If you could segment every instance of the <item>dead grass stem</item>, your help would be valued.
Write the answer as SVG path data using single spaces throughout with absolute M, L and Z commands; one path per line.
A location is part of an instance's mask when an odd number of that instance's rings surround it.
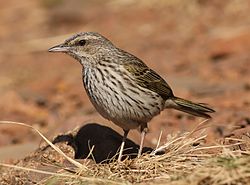
M 75 160 L 70 158 L 54 145 L 34 127 L 23 123 L 4 121 L 0 121 L 0 124 L 14 124 L 28 127 L 36 131 L 47 143 L 74 166 L 73 171 L 74 173 L 65 171 L 60 173 L 51 172 L 0 163 L 0 166 L 13 168 L 17 168 L 20 170 L 32 171 L 36 173 L 43 173 L 50 176 L 42 182 L 54 180 L 56 176 L 58 181 L 60 180 L 66 184 L 80 184 L 83 182 L 88 182 L 92 184 L 121 184 L 140 183 L 153 184 L 157 182 L 184 184 L 201 184 L 205 183 L 210 184 L 226 184 L 243 183 L 247 184 L 250 180 L 250 156 L 248 151 L 235 150 L 235 146 L 242 144 L 244 144 L 245 140 L 232 138 L 233 144 L 221 145 L 218 144 L 209 146 L 205 145 L 203 141 L 206 139 L 206 135 L 204 131 L 207 128 L 206 121 L 202 122 L 190 132 L 169 136 L 167 141 L 163 145 L 159 146 L 161 137 L 160 135 L 157 147 L 151 154 L 143 155 L 142 157 L 131 160 L 127 159 L 120 163 L 114 160 L 112 163 L 106 164 L 98 164 L 90 163 L 82 164 Z M 155 154 L 160 151 L 165 151 L 165 154 L 161 155 L 157 155 Z

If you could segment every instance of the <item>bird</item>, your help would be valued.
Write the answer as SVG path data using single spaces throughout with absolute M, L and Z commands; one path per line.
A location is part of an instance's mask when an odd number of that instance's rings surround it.
M 72 57 L 82 65 L 82 79 L 85 90 L 91 102 L 97 111 L 104 117 L 123 129 L 124 132 L 118 158 L 119 163 L 121 161 L 126 139 L 128 134 L 131 129 L 138 129 L 141 133 L 141 139 L 138 154 L 139 158 L 141 155 L 145 136 L 148 131 L 148 122 L 154 117 L 160 114 L 160 112 L 166 109 L 175 109 L 192 115 L 209 119 L 211 118 L 210 113 L 216 112 L 207 105 L 202 103 L 197 103 L 175 96 L 169 84 L 158 74 L 154 70 L 150 68 L 140 59 L 134 55 L 116 46 L 108 39 L 102 35 L 96 32 L 81 32 L 71 36 L 61 43 L 50 48 L 48 52 L 62 52 Z

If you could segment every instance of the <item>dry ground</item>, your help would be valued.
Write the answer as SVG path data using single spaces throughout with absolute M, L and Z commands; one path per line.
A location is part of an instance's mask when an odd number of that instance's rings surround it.
M 249 0 L 231 0 L 227 1 L 213 0 L 196 0 L 184 1 L 180 0 L 152 1 L 147 0 L 143 1 L 125 0 L 118 1 L 42 0 L 37 1 L 25 0 L 20 4 L 13 0 L 0 1 L 0 120 L 6 120 L 24 122 L 35 127 L 47 137 L 51 139 L 59 133 L 63 133 L 90 122 L 97 122 L 111 127 L 121 133 L 121 129 L 101 118 L 91 105 L 82 87 L 80 65 L 67 56 L 60 54 L 51 54 L 47 52 L 48 48 L 62 41 L 71 34 L 81 31 L 95 31 L 103 34 L 120 47 L 136 55 L 168 81 L 176 95 L 196 101 L 205 102 L 215 108 L 216 112 L 213 117 L 206 125 L 208 127 L 204 133 L 206 136 L 198 147 L 209 147 L 208 149 L 194 150 L 192 141 L 202 135 L 192 135 L 190 144 L 186 137 L 166 148 L 167 152 L 163 158 L 146 156 L 137 160 L 128 160 L 122 165 L 113 164 L 105 165 L 96 165 L 92 162 L 82 161 L 85 167 L 82 182 L 87 184 L 92 183 L 96 184 L 115 183 L 150 183 L 197 184 L 247 184 L 249 179 L 249 141 L 250 119 L 250 31 Z M 44 161 L 38 157 L 45 155 L 38 150 L 41 137 L 25 127 L 7 124 L 0 124 L 0 160 L 6 163 L 15 164 L 47 171 L 67 173 L 61 169 L 64 165 L 72 171 L 78 171 L 80 167 L 76 167 L 68 162 L 53 150 L 49 151 L 53 157 L 59 158 L 52 166 L 44 165 Z M 174 111 L 169 110 L 154 118 L 149 125 L 150 131 L 146 139 L 146 145 L 155 148 L 160 134 L 162 130 L 161 146 L 172 141 L 176 137 L 181 137 L 190 132 L 203 120 Z M 5 174 L 5 180 L 18 175 L 24 179 L 28 179 L 26 170 L 16 171 L 12 168 L 0 168 L 0 173 Z M 45 183 L 42 178 L 48 179 L 47 175 L 35 177 L 38 173 L 32 172 L 31 178 L 36 182 Z M 128 137 L 138 143 L 139 137 L 138 131 L 132 131 Z M 57 144 L 67 149 L 66 153 L 73 156 L 71 147 L 62 144 Z M 73 173 L 67 172 L 70 177 L 60 177 L 72 180 L 76 177 Z M 57 183 L 58 178 L 52 178 L 48 184 Z M 211 146 L 220 146 L 218 150 L 211 149 Z M 221 147 L 222 144 L 230 147 Z

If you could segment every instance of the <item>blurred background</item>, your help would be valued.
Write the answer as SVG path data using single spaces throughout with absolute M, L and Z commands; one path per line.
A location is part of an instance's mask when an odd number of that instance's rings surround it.
M 110 39 L 115 45 L 136 55 L 167 80 L 176 95 L 195 101 L 208 103 L 217 111 L 209 123 L 208 136 L 208 142 L 213 142 L 217 139 L 231 135 L 241 135 L 250 131 L 250 27 L 250 0 L 230 0 L 226 1 L 214 0 L 118 0 L 90 0 L 24 0 L 20 2 L 13 0 L 0 0 L 0 120 L 24 122 L 37 128 L 49 138 L 87 123 L 95 122 L 109 126 L 122 134 L 122 130 L 110 122 L 102 118 L 95 110 L 88 99 L 82 85 L 80 64 L 64 54 L 48 54 L 47 49 L 56 44 L 63 42 L 68 36 L 78 32 L 92 31 L 100 33 Z M 0 159 L 19 158 L 38 146 L 42 138 L 27 128 L 13 125 L 0 124 Z M 150 132 L 146 138 L 146 145 L 154 148 L 161 131 L 163 132 L 162 141 L 166 140 L 168 135 L 191 130 L 203 120 L 175 111 L 165 111 L 151 121 L 149 125 Z M 128 137 L 138 143 L 140 137 L 138 131 L 132 131 Z

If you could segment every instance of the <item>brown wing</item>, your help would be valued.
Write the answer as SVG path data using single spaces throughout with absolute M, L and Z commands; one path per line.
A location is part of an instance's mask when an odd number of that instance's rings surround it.
M 154 92 L 155 92 L 161 96 L 165 100 L 173 96 L 173 93 L 170 87 L 164 79 L 159 76 L 156 72 L 149 68 L 141 61 L 135 60 L 137 61 L 132 61 L 126 64 L 125 65 L 125 69 L 127 69 L 135 78 L 135 82 L 136 80 L 137 84 Z

